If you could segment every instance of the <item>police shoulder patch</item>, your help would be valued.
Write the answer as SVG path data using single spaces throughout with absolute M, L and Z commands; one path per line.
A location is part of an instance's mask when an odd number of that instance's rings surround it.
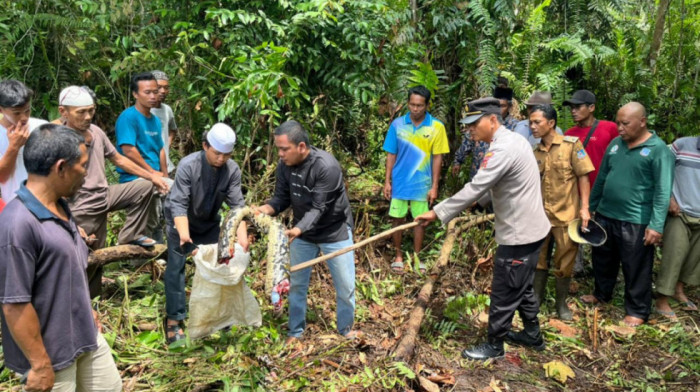
M 584 149 L 582 149 L 578 151 L 577 154 L 578 159 L 584 159 L 586 157 L 586 153 Z
M 578 141 L 579 139 L 578 137 L 574 136 L 564 136 L 564 138 L 563 140 L 567 142 L 574 143 Z

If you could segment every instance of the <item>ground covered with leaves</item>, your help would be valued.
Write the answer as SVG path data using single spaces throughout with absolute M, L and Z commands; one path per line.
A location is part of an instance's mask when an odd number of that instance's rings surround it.
M 591 277 L 577 279 L 569 302 L 576 316 L 569 324 L 552 318 L 553 298 L 549 299 L 540 316 L 548 349 L 541 352 L 508 346 L 506 359 L 483 363 L 464 360 L 459 356 L 462 349 L 485 339 L 491 274 L 491 255 L 495 246 L 491 239 L 491 226 L 487 223 L 459 235 L 449 263 L 437 284 L 422 324 L 414 356 L 408 363 L 394 361 L 392 355 L 425 277 L 411 266 L 405 275 L 393 275 L 388 267 L 393 250 L 387 241 L 375 243 L 356 252 L 357 284 L 357 327 L 365 333 L 361 339 L 349 341 L 335 333 L 335 299 L 330 274 L 325 266 L 317 266 L 313 272 L 308 301 L 308 326 L 301 345 L 285 346 L 287 316 L 275 317 L 263 289 L 265 257 L 263 240 L 254 245 L 251 272 L 246 278 L 262 305 L 263 327 L 234 327 L 206 338 L 168 347 L 164 343 L 162 324 L 164 302 L 162 268 L 152 261 L 138 267 L 128 262 L 108 266 L 104 298 L 97 302 L 104 326 L 127 391 L 155 391 L 318 390 L 329 391 L 380 390 L 475 391 L 616 391 L 696 391 L 700 381 L 699 314 L 677 310 L 678 322 L 654 317 L 648 325 L 633 329 L 620 326 L 617 322 L 623 317 L 621 284 L 612 304 L 599 307 L 596 320 L 594 308 L 582 304 L 577 297 L 591 288 Z M 356 240 L 390 227 L 375 213 L 383 208 L 381 203 L 367 203 L 358 210 Z M 431 266 L 438 257 L 445 233 L 443 229 L 435 224 L 431 229 L 422 258 Z M 0 390 L 19 390 L 18 379 L 5 368 L 0 375 Z M 698 290 L 689 292 L 692 298 L 698 298 Z M 188 264 L 190 279 L 195 268 Z M 516 316 L 514 327 L 519 329 L 520 322 Z

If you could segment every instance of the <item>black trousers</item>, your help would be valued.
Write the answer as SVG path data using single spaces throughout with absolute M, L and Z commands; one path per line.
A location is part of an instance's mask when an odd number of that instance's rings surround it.
M 533 286 L 534 272 L 539 258 L 540 250 L 544 239 L 533 243 L 522 245 L 499 245 L 496 251 L 494 262 L 493 279 L 491 289 L 491 302 L 489 314 L 488 334 L 489 342 L 503 341 L 511 326 L 515 311 L 519 312 L 521 319 L 526 323 L 538 323 L 537 317 L 539 310 L 539 306 L 534 294 Z
M 608 302 L 612 299 L 619 270 L 621 265 L 625 283 L 624 303 L 627 315 L 640 318 L 646 321 L 650 315 L 652 300 L 652 276 L 654 252 L 654 245 L 644 246 L 644 236 L 647 225 L 636 224 L 612 219 L 596 213 L 596 220 L 604 229 L 607 233 L 607 241 L 601 246 L 592 248 L 593 273 L 595 281 L 594 295 L 599 301 Z

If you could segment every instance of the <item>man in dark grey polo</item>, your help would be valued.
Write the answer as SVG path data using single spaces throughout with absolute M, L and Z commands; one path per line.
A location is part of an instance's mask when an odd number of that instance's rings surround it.
M 167 341 L 171 343 L 184 338 L 184 332 L 182 323 L 186 316 L 185 271 L 186 250 L 194 245 L 218 243 L 220 219 L 219 211 L 224 201 L 231 207 L 241 207 L 245 204 L 241 189 L 241 171 L 238 165 L 230 159 L 236 138 L 234 131 L 228 126 L 222 123 L 217 123 L 206 133 L 202 151 L 192 153 L 180 161 L 173 186 L 164 203 L 164 210 L 168 247 L 168 263 L 164 277 L 167 319 L 166 324 Z M 247 226 L 244 221 L 237 230 L 238 242 L 247 252 L 249 246 L 247 235 Z
M 84 181 L 88 157 L 84 139 L 69 128 L 53 124 L 46 124 L 33 131 L 24 146 L 24 161 L 29 179 L 19 188 L 16 198 L 8 204 L 2 215 L 3 221 L 13 223 L 0 225 L 0 302 L 2 306 L 2 341 L 5 363 L 8 368 L 27 377 L 25 390 L 38 391 L 67 391 L 84 390 L 121 391 L 121 381 L 109 347 L 99 330 L 96 315 L 91 308 L 86 273 L 88 249 L 78 230 L 65 200 L 76 193 Z

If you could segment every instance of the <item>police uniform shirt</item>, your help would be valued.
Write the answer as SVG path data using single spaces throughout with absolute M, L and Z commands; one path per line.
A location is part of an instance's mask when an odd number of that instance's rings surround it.
M 496 131 L 479 170 L 472 180 L 459 192 L 435 206 L 434 210 L 441 221 L 447 223 L 465 209 L 478 200 L 483 204 L 484 200 L 491 198 L 495 214 L 495 232 L 496 242 L 500 245 L 521 245 L 533 243 L 545 237 L 551 229 L 551 225 L 545 213 L 542 201 L 539 172 L 532 148 L 528 141 L 520 135 L 510 131 L 501 125 Z
M 591 172 L 595 169 L 582 144 L 577 137 L 560 135 L 556 134 L 548 149 L 541 142 L 534 148 L 534 153 L 539 169 L 544 206 L 548 218 L 553 226 L 565 226 L 571 221 L 578 217 L 579 203 L 578 178 Z

